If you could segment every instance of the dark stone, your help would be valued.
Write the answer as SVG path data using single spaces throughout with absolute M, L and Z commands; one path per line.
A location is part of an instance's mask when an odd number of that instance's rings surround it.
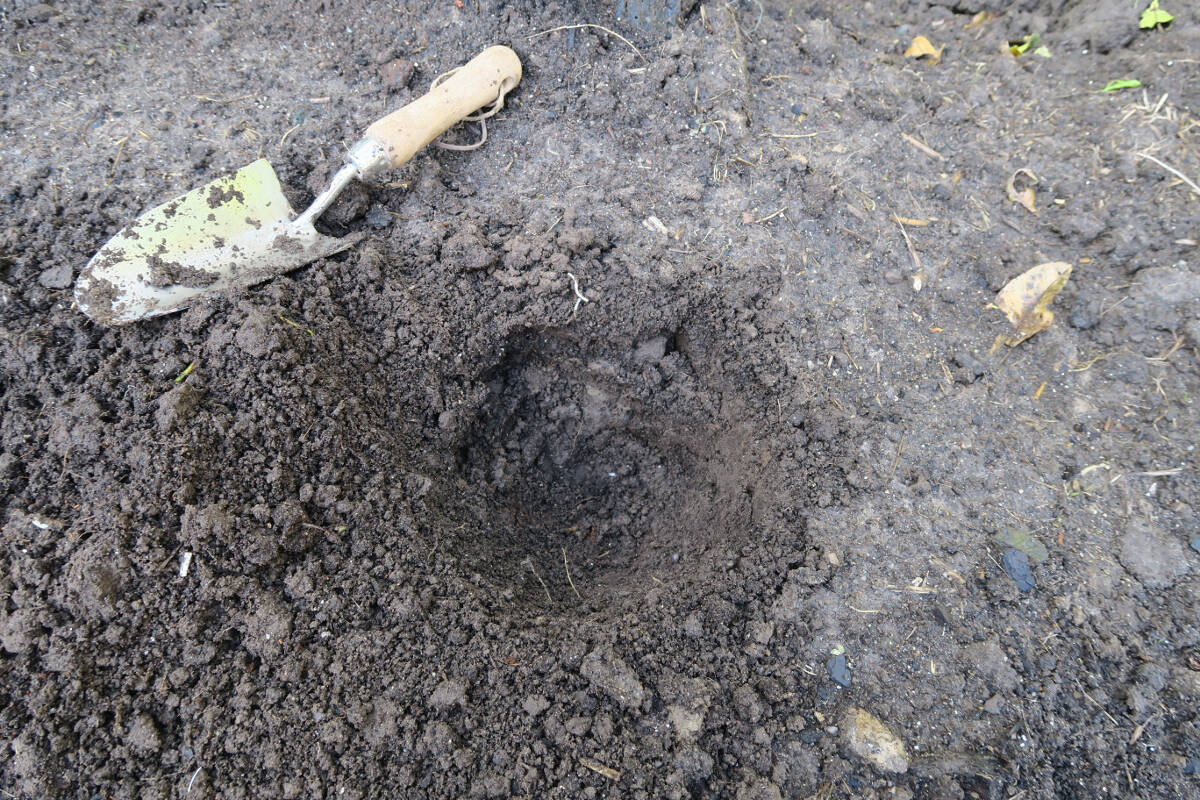
M 851 672 L 845 655 L 842 654 L 831 657 L 827 663 L 827 670 L 831 679 L 836 683 L 843 687 L 849 687 L 851 684 Z
M 1013 580 L 1021 591 L 1029 591 L 1036 587 L 1036 583 L 1030 558 L 1025 552 L 1011 547 L 1002 554 L 1001 563 L 1005 571 Z

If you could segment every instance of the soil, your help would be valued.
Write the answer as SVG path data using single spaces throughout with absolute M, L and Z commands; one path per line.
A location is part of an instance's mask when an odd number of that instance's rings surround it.
M 1200 394 L 1200 195 L 1199 191 L 1200 17 L 1192 3 L 1162 0 L 1174 23 L 1140 31 L 1133 0 L 665 3 L 675 20 L 644 3 L 556 2 L 159 2 L 2 5 L 0 249 L 0 674 L 0 787 L 7 797 L 122 798 L 1000 798 L 1193 797 L 1200 793 L 1200 494 L 1196 397 Z M 476 152 L 427 151 L 379 185 L 355 187 L 318 223 L 331 235 L 368 234 L 356 247 L 266 283 L 143 323 L 106 329 L 72 308 L 74 277 L 103 243 L 142 211 L 263 156 L 273 163 L 294 205 L 303 208 L 368 123 L 426 90 L 433 78 L 492 43 L 510 43 L 524 59 L 526 75 Z M 991 348 L 1011 327 L 989 303 L 1008 280 L 1047 260 L 1074 264 L 1051 327 L 1015 347 Z M 1006 197 L 1005 183 L 1022 168 L 1035 176 L 1036 215 Z M 902 55 L 916 34 L 944 47 L 939 64 Z M 1050 56 L 1007 50 L 1034 32 Z M 1142 88 L 1098 92 L 1116 78 L 1140 78 Z

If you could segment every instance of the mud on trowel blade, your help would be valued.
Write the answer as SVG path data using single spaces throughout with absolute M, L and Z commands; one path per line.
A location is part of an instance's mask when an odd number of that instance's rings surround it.
M 76 282 L 75 301 L 82 312 L 100 324 L 121 324 L 181 310 L 198 299 L 231 289 L 249 286 L 349 248 L 366 236 L 362 233 L 336 239 L 318 233 L 310 222 L 293 223 L 294 213 L 268 160 L 260 159 L 232 173 L 153 208 L 120 231 L 89 261 Z

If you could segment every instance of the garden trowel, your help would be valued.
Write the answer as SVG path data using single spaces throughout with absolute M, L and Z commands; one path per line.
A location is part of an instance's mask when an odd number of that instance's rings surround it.
M 493 46 L 447 76 L 424 96 L 375 122 L 346 154 L 346 164 L 334 175 L 328 188 L 299 216 L 295 215 L 269 162 L 262 158 L 235 172 L 156 207 L 125 227 L 92 258 L 76 281 L 75 298 L 80 311 L 99 323 L 116 325 L 181 310 L 199 298 L 257 283 L 355 245 L 365 234 L 334 238 L 318 233 L 312 224 L 351 180 L 372 180 L 387 169 L 399 167 L 450 127 L 465 119 L 479 120 L 500 110 L 504 96 L 521 80 L 522 66 L 518 56 L 508 47 Z

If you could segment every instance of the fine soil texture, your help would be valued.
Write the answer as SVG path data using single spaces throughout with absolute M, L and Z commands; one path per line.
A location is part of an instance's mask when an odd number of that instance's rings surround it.
M 882 798 L 1184 798 L 1200 794 L 1200 122 L 1200 8 L 1189 0 L 1161 0 L 1174 21 L 1140 29 L 1141 0 L 604 1 L 396 0 L 14 2 L 0 4 L 0 791 L 9 798 Z M 375 184 L 353 184 L 317 224 L 329 236 L 364 236 L 353 248 L 258 285 L 204 300 L 183 312 L 114 328 L 93 323 L 74 306 L 73 283 L 95 251 L 143 211 L 265 156 L 298 210 L 310 202 L 369 123 L 427 91 L 433 80 L 493 43 L 516 49 L 525 73 L 477 151 L 428 149 Z M 1049 327 L 1017 345 L 993 344 L 1015 330 L 992 302 L 1009 280 L 1046 261 L 1073 265 Z M 479 132 L 469 123 L 447 135 L 465 145 Z M 922 35 L 934 54 L 908 51 Z M 1142 85 L 1104 92 L 1118 78 Z

